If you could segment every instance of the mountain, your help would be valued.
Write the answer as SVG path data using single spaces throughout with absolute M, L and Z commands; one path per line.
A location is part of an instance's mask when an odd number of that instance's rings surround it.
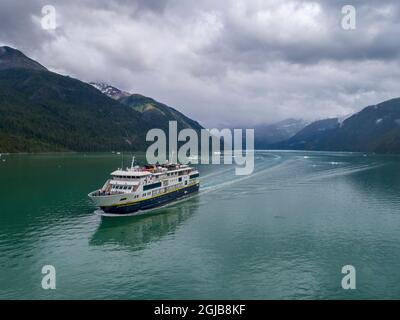
M 118 101 L 128 106 L 142 114 L 142 119 L 150 122 L 159 124 L 159 128 L 164 129 L 168 129 L 168 121 L 177 121 L 178 131 L 186 128 L 191 128 L 197 131 L 203 128 L 198 122 L 191 119 L 180 112 L 173 108 L 148 97 L 137 94 L 132 94 L 131 96 L 125 97 L 120 98 Z
M 121 90 L 117 88 L 102 82 L 91 82 L 88 84 L 90 84 L 100 91 L 104 94 L 108 96 L 113 99 L 117 100 L 123 97 L 126 97 L 130 95 L 128 92 L 122 91 Z
M 319 137 L 323 136 L 327 132 L 339 125 L 339 121 L 338 118 L 332 118 L 330 119 L 325 119 L 316 121 L 306 126 L 296 134 L 292 137 L 281 143 L 277 143 L 274 147 L 279 147 L 289 149 L 306 149 L 313 150 L 316 143 L 319 142 Z
M 168 129 L 168 121 L 177 121 L 178 129 L 179 130 L 187 128 L 191 128 L 197 130 L 201 130 L 203 127 L 198 122 L 191 119 L 175 109 L 167 105 L 145 96 L 138 94 L 132 94 L 121 90 L 108 84 L 91 82 L 91 84 L 103 93 L 138 112 L 141 114 L 141 119 L 146 122 L 152 123 L 154 127 L 166 130 Z
M 259 125 L 255 127 L 255 149 L 266 149 L 272 144 L 286 140 L 290 138 L 305 127 L 308 123 L 301 119 L 287 119 L 276 123 L 265 125 Z
M 275 147 L 283 149 L 318 150 L 347 151 L 359 151 L 383 153 L 400 153 L 400 98 L 395 98 L 376 105 L 369 106 L 341 122 L 337 118 L 321 120 L 310 124 L 291 138 L 281 143 L 276 144 Z
M 3 70 L 15 68 L 20 68 L 34 70 L 47 71 L 47 69 L 43 66 L 37 62 L 29 58 L 19 51 L 7 46 L 2 46 L 4 47 L 0 47 L 0 71 Z
M 140 150 L 145 149 L 145 132 L 154 127 L 152 123 L 144 122 L 141 113 L 103 94 L 92 86 L 79 80 L 51 72 L 19 51 L 8 47 L 0 47 L 0 142 L 0 152 L 76 151 Z

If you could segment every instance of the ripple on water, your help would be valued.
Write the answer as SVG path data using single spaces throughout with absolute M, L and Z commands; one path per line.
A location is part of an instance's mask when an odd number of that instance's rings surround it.
M 201 173 L 201 191 L 197 197 L 157 210 L 146 216 L 109 219 L 93 214 L 95 209 L 86 198 L 86 194 L 105 180 L 106 174 L 119 164 L 120 159 L 113 155 L 56 155 L 36 157 L 13 156 L 14 161 L 7 161 L 7 170 L 0 168 L 1 177 L 12 187 L 0 190 L 8 202 L 0 204 L 0 280 L 2 284 L 1 298 L 49 298 L 48 294 L 37 288 L 41 267 L 45 264 L 55 264 L 59 278 L 57 292 L 52 298 L 148 298 L 168 298 L 307 299 L 323 298 L 344 299 L 349 297 L 340 289 L 341 267 L 346 264 L 355 264 L 360 285 L 353 298 L 397 298 L 400 293 L 400 270 L 400 164 L 397 158 L 344 153 L 260 151 L 255 153 L 255 170 L 251 176 L 236 176 L 234 166 L 198 166 Z M 12 191 L 18 186 L 24 196 L 24 201 L 17 199 Z M 22 174 L 16 181 L 9 173 L 13 168 Z M 64 184 L 54 186 L 54 174 Z M 17 208 L 9 203 L 19 203 Z

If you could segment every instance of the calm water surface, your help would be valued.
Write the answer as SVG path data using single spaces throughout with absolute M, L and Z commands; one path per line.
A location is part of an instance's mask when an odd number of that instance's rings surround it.
M 121 157 L 114 154 L 3 155 L 0 159 L 0 298 L 5 299 L 207 299 L 400 299 L 400 157 L 341 153 L 260 151 L 255 154 L 255 173 L 250 176 L 235 176 L 233 166 L 199 166 L 202 190 L 198 196 L 141 217 L 102 218 L 94 213 L 95 209 L 86 197 L 87 193 L 102 185 L 110 172 L 121 164 Z M 357 272 L 357 289 L 346 291 L 341 288 L 341 267 L 348 264 L 355 265 Z M 41 267 L 47 264 L 55 265 L 57 273 L 57 290 L 41 289 Z

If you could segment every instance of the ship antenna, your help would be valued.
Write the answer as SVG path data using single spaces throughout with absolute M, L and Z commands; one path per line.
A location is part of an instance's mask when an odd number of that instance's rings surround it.
M 121 153 L 121 170 L 123 170 L 124 166 L 124 155 L 122 151 Z
M 133 169 L 134 168 L 135 156 L 132 156 L 131 169 Z

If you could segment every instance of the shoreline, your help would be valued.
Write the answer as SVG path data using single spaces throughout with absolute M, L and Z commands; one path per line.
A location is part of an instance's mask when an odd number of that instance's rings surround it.
M 41 155 L 60 154 L 58 155 L 65 154 L 80 154 L 84 153 L 91 154 L 102 154 L 109 153 L 117 155 L 121 155 L 123 153 L 129 153 L 127 154 L 136 153 L 145 153 L 147 150 L 133 150 L 131 151 L 56 151 L 34 152 L 0 152 L 0 156 L 19 155 Z M 400 152 L 398 153 L 382 152 L 383 153 L 378 152 L 368 151 L 352 151 L 330 150 L 312 150 L 290 149 L 254 149 L 246 151 L 259 152 L 305 152 L 316 153 L 325 152 L 334 153 L 357 154 L 367 155 L 394 156 L 400 156 Z

